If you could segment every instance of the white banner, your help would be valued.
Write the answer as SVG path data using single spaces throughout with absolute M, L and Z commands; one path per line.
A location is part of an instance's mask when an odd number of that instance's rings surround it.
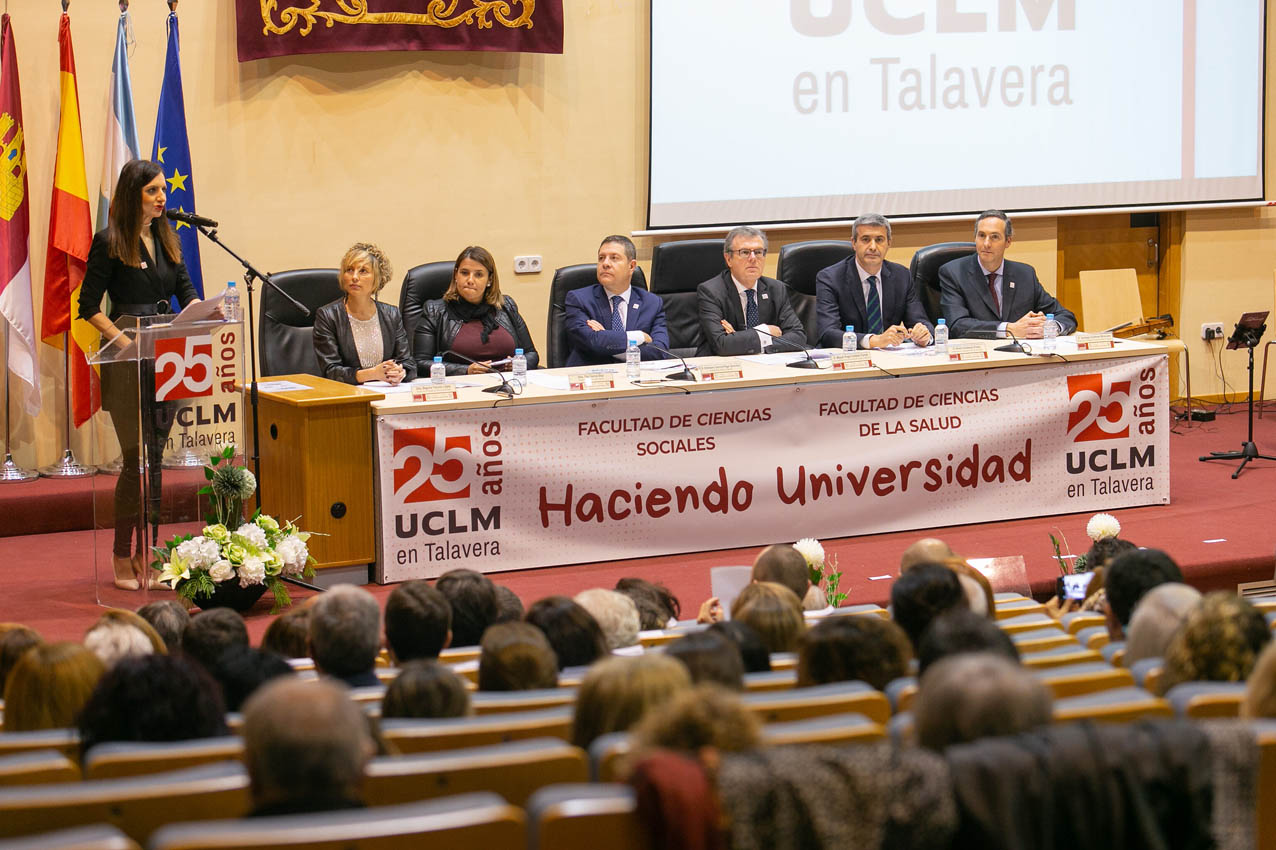
M 461 566 L 486 572 L 766 544 L 809 536 L 826 538 L 1169 502 L 1168 361 L 1161 356 L 903 377 L 553 403 L 377 417 L 380 582 L 432 577 Z

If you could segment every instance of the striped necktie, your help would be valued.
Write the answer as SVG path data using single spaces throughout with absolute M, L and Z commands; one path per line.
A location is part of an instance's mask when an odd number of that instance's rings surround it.
M 869 334 L 880 334 L 883 330 L 883 320 L 879 295 L 877 287 L 878 279 L 876 275 L 870 275 L 867 280 L 869 287 L 866 300 L 868 330 Z

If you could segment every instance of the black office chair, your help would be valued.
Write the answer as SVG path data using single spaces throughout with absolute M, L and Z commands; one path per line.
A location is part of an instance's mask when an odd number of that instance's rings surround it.
M 422 314 L 425 302 L 441 298 L 451 282 L 454 265 L 453 261 L 440 261 L 419 265 L 409 269 L 404 278 L 399 299 L 399 307 L 410 346 L 413 342 L 415 328 Z
M 721 273 L 726 267 L 723 252 L 723 242 L 719 239 L 703 239 L 662 243 L 655 247 L 652 258 L 652 291 L 663 299 L 671 351 L 684 356 L 694 356 L 703 341 L 699 320 L 698 298 L 696 290 L 699 284 Z
M 924 247 L 915 253 L 910 265 L 910 274 L 921 301 L 932 323 L 936 322 L 943 314 L 940 302 L 940 294 L 939 269 L 945 264 L 954 260 L 960 259 L 975 253 L 975 243 L 963 242 L 948 242 L 934 244 Z
M 311 310 L 311 315 L 305 315 L 268 285 L 262 286 L 258 324 L 258 349 L 262 377 L 291 374 L 308 374 L 322 377 L 322 371 L 314 349 L 313 338 L 314 311 L 342 296 L 337 268 L 287 270 L 271 275 L 274 284 Z
M 789 287 L 793 307 L 803 325 L 809 344 L 818 345 L 816 305 L 816 276 L 822 269 L 840 262 L 853 254 L 853 243 L 839 240 L 814 240 L 787 244 L 780 249 L 776 277 Z
M 597 283 L 596 263 L 583 263 L 556 269 L 552 280 L 547 318 L 546 349 L 544 362 L 545 368 L 559 368 L 565 366 L 569 347 L 566 331 L 565 299 L 568 292 Z M 631 287 L 647 290 L 646 278 L 641 267 L 636 267 L 631 278 Z

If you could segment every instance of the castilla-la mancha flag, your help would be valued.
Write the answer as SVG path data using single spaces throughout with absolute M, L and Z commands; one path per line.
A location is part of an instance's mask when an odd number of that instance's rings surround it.
M 23 397 L 25 411 L 34 417 L 40 410 L 39 372 L 36 363 L 36 344 L 31 282 L 29 242 L 29 210 L 23 123 L 16 54 L 9 14 L 5 13 L 0 19 L 0 313 L 8 330 L 7 369 L 25 385 Z

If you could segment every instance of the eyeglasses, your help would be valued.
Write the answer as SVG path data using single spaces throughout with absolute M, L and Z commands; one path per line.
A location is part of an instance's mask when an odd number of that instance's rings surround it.
M 764 258 L 767 253 L 767 249 L 763 248 L 757 249 L 736 249 L 729 252 L 742 259 L 753 257 Z

